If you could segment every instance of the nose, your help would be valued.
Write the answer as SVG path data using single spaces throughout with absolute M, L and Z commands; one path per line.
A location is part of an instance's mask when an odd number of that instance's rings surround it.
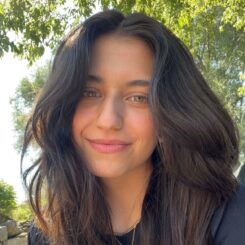
M 121 101 L 117 98 L 106 98 L 101 104 L 99 108 L 99 110 L 96 123 L 97 123 L 97 127 L 98 127 L 105 130 L 119 130 L 122 128 L 123 124 L 123 106 Z

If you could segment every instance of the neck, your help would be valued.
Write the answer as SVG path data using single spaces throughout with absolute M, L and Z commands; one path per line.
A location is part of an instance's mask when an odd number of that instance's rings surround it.
M 114 233 L 124 233 L 128 231 L 132 227 L 141 219 L 141 213 L 143 201 L 145 196 L 148 185 L 149 180 L 152 172 L 152 166 L 150 162 L 149 164 L 145 165 L 134 170 L 126 175 L 115 178 L 110 178 L 102 179 L 102 183 L 105 191 L 106 199 L 108 203 L 110 210 L 111 220 Z

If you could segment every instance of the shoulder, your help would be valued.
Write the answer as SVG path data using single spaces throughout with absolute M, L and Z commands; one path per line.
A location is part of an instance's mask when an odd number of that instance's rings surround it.
M 38 229 L 33 223 L 30 227 L 28 234 L 28 245 L 47 245 L 49 244 L 47 240 L 39 229 Z
M 245 245 L 245 185 L 240 184 L 238 188 L 234 194 L 231 199 L 230 199 L 221 207 L 216 211 L 213 217 L 211 225 L 211 231 L 214 238 L 214 245 L 229 245 L 233 244 L 240 245 Z

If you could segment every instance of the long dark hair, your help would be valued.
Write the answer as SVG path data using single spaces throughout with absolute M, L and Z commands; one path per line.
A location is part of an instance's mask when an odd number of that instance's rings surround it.
M 30 202 L 36 215 L 36 224 L 51 242 L 58 244 L 116 244 L 113 236 L 107 236 L 113 233 L 110 218 L 110 212 L 100 184 L 100 180 L 89 172 L 82 156 L 77 149 L 71 133 L 71 124 L 76 107 L 80 99 L 86 80 L 93 44 L 98 37 L 109 33 L 140 38 L 152 49 L 154 56 L 154 68 L 150 91 L 149 106 L 153 116 L 158 138 L 158 142 L 152 156 L 153 170 L 142 208 L 142 219 L 138 228 L 137 238 L 141 245 L 160 244 L 197 245 L 212 244 L 210 222 L 215 210 L 233 194 L 238 184 L 231 169 L 238 161 L 238 132 L 231 118 L 221 103 L 213 93 L 197 68 L 191 55 L 183 43 L 159 22 L 141 13 L 134 13 L 126 16 L 115 10 L 108 10 L 94 15 L 76 28 L 61 42 L 55 56 L 49 77 L 37 99 L 33 112 L 27 124 L 22 154 L 22 162 L 29 146 L 33 141 L 37 143 L 40 149 L 39 159 L 23 173 L 23 179 L 29 191 Z

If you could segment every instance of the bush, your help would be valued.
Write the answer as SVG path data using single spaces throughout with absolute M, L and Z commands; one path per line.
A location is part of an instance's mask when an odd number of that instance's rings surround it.
M 6 183 L 2 180 L 0 180 L 0 213 L 5 215 L 8 216 L 12 216 L 12 214 L 15 209 L 17 205 L 16 204 L 16 194 L 13 187 L 10 185 Z
M 12 214 L 13 219 L 19 222 L 27 221 L 31 221 L 33 218 L 33 213 L 31 209 L 29 204 L 26 202 L 23 203 L 17 206 L 16 210 L 14 210 L 13 215 Z

